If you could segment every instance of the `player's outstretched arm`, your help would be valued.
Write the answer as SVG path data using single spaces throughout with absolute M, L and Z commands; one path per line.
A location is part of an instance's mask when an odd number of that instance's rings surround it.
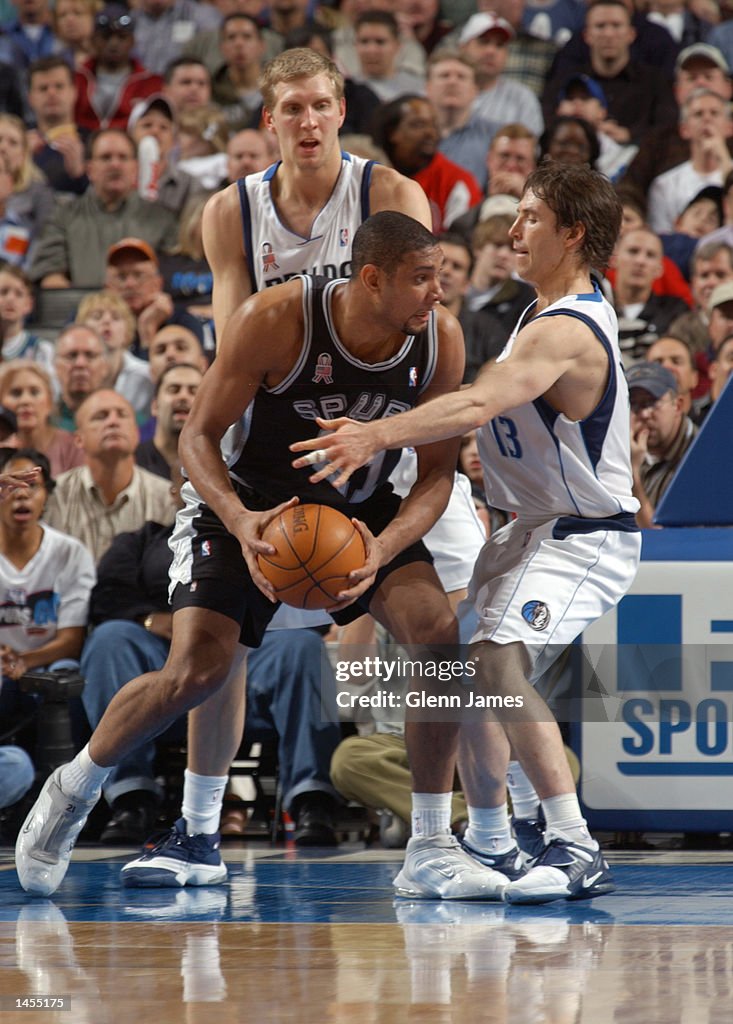
M 437 397 L 406 413 L 369 423 L 359 423 L 345 418 L 317 421 L 320 428 L 333 432 L 290 446 L 293 452 L 311 452 L 317 448 L 319 457 L 301 456 L 292 463 L 297 468 L 318 462 L 322 465 L 310 480 L 317 482 L 340 470 L 339 476 L 332 481 L 335 487 L 341 486 L 357 468 L 367 463 L 380 451 L 412 445 L 417 446 L 460 436 L 483 425 L 504 411 L 532 401 L 552 388 L 564 374 L 572 368 L 588 342 L 589 328 L 565 316 L 533 322 L 523 329 L 509 357 L 501 361 L 486 364 L 470 387 Z

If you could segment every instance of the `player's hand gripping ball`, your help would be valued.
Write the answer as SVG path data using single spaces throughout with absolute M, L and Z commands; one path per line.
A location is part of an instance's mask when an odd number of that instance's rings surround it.
M 259 568 L 272 585 L 279 600 L 291 606 L 306 609 L 323 609 L 338 604 L 338 594 L 349 587 L 348 574 L 362 567 L 367 559 L 362 537 L 349 518 L 329 506 L 313 504 L 300 504 L 288 509 L 270 523 L 261 538 L 277 550 L 273 555 L 258 555 Z

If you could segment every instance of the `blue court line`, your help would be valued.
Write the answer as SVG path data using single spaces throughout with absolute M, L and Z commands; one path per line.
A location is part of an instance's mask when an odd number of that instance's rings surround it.
M 516 920 L 559 920 L 577 924 L 589 922 L 631 925 L 730 925 L 733 920 L 733 864 L 677 865 L 613 864 L 613 874 L 618 886 L 617 893 L 591 901 L 560 902 L 534 907 L 396 900 L 390 886 L 399 866 L 396 862 L 279 861 L 228 862 L 231 877 L 224 886 L 178 889 L 126 889 L 118 884 L 122 858 L 116 861 L 72 863 L 64 883 L 50 902 L 33 899 L 20 889 L 14 871 L 0 871 L 0 922 L 14 921 L 24 907 L 52 902 L 69 921 L 191 922 L 196 921 L 291 923 L 445 923 L 448 918 L 465 923 L 484 921 L 490 916 Z

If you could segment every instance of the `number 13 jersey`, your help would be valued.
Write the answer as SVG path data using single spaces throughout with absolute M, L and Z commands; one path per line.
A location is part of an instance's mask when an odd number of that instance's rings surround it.
M 632 494 L 630 459 L 630 423 L 628 390 L 621 365 L 616 314 L 595 284 L 593 293 L 566 296 L 547 307 L 531 323 L 553 316 L 575 317 L 587 325 L 604 348 L 608 357 L 609 373 L 605 391 L 595 410 L 584 420 L 572 421 L 552 407 L 543 397 L 504 412 L 478 430 L 478 443 L 488 501 L 491 505 L 537 522 L 567 515 L 595 519 L 636 512 L 640 504 Z M 497 362 L 508 358 L 527 315 L 524 311 Z

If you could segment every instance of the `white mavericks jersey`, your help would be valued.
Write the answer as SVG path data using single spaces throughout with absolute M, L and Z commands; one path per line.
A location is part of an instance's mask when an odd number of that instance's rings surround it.
M 563 516 L 597 519 L 636 512 L 640 505 L 633 495 L 630 462 L 630 422 L 628 390 L 621 363 L 616 314 L 595 283 L 593 293 L 565 296 L 542 311 L 532 322 L 555 316 L 574 317 L 587 324 L 606 351 L 609 363 L 609 377 L 606 390 L 595 410 L 585 420 L 574 422 L 558 412 L 542 397 L 499 415 L 478 430 L 478 443 L 489 504 L 517 514 L 520 518 L 540 522 Z M 508 358 L 528 311 L 524 312 L 497 361 Z
M 244 248 L 253 289 L 259 291 L 301 274 L 321 275 L 330 278 L 350 277 L 352 241 L 357 228 L 369 215 L 369 191 L 373 162 L 342 151 L 341 170 L 333 192 L 314 220 L 310 237 L 306 238 L 296 234 L 282 224 L 272 198 L 271 183 L 280 164 L 274 164 L 263 171 L 248 175 L 237 181 L 243 225 Z
M 86 627 L 88 620 L 88 608 L 91 591 L 96 581 L 94 561 L 88 549 L 79 541 L 42 523 L 43 536 L 39 550 L 21 570 L 0 554 L 0 643 L 5 644 L 22 653 L 41 647 L 55 637 L 58 629 L 70 627 Z

